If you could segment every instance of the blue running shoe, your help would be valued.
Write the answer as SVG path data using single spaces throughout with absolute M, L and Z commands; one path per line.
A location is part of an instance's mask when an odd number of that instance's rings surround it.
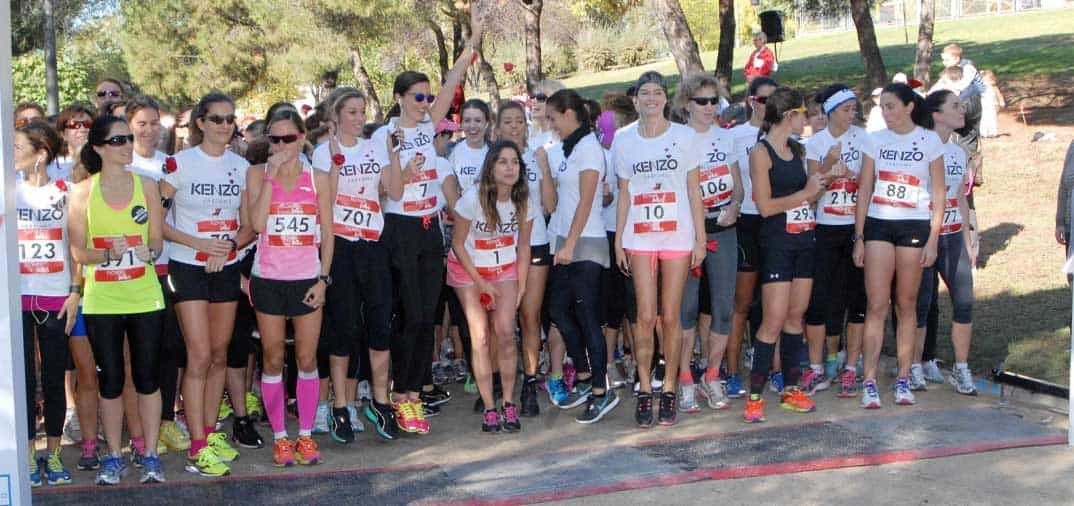
M 727 377 L 726 388 L 728 397 L 734 399 L 741 398 L 746 392 L 738 372 Z
M 148 455 L 143 458 L 143 465 L 140 483 L 144 484 L 151 483 L 165 483 L 165 478 L 163 468 L 160 458 L 156 455 Z
M 782 395 L 784 388 L 784 380 L 783 376 L 781 372 L 773 372 L 770 376 L 770 390 L 775 393 Z
M 30 480 L 32 489 L 43 485 L 41 468 L 43 467 L 42 464 L 37 457 L 36 452 L 30 452 L 29 471 Z
M 567 404 L 569 393 L 567 389 L 566 383 L 563 378 L 555 379 L 549 378 L 546 382 L 546 388 L 549 394 L 550 402 L 558 407 Z
M 99 485 L 116 485 L 120 483 L 129 470 L 126 460 L 120 455 L 106 455 L 101 461 L 101 467 L 97 474 L 96 483 Z
M 47 479 L 48 485 L 64 485 L 72 483 L 71 475 L 64 465 L 61 458 L 61 448 L 57 447 L 55 450 L 48 454 L 45 471 Z

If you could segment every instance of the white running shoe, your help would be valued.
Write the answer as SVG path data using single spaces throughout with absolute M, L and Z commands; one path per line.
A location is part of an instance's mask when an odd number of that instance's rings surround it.
M 957 392 L 964 395 L 975 396 L 977 395 L 977 390 L 974 383 L 971 371 L 967 368 L 963 369 L 954 366 L 948 379 L 950 383 L 954 386 Z

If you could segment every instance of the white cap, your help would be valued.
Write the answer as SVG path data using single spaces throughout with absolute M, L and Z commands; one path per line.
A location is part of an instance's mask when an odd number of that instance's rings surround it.
M 897 83 L 901 83 L 905 84 L 908 83 L 908 78 L 906 74 L 902 72 L 899 72 L 894 75 L 891 82 Z

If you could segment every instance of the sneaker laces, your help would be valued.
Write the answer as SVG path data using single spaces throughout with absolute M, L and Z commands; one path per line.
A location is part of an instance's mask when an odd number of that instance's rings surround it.
M 426 421 L 424 405 L 423 401 L 419 400 L 413 400 L 409 402 L 413 416 L 417 421 Z
M 974 388 L 972 379 L 972 375 L 969 369 L 960 369 L 956 367 L 954 370 L 954 374 L 960 386 L 964 388 Z
M 863 386 L 865 391 L 867 395 L 872 396 L 878 396 L 878 390 L 875 382 L 866 382 Z
M 653 401 L 651 393 L 646 395 L 638 395 L 639 409 L 651 411 Z
M 57 473 L 64 472 L 65 470 L 61 458 L 61 448 L 57 447 L 54 451 L 50 452 L 47 461 L 47 466 L 49 471 Z
M 102 466 L 102 471 L 106 473 L 118 473 L 122 468 L 124 463 L 122 457 L 118 456 L 113 456 L 111 455 L 103 459 Z
M 845 370 L 840 376 L 840 383 L 843 388 L 849 390 L 853 385 L 855 381 L 855 377 L 856 373 L 852 370 Z
M 294 448 L 291 442 L 287 439 L 280 439 L 275 442 L 274 449 L 277 454 L 282 457 L 288 456 L 293 457 L 294 452 Z
M 484 417 L 484 421 L 485 425 L 497 425 L 499 422 L 499 414 L 494 410 L 485 411 Z
M 304 436 L 298 439 L 295 449 L 301 454 L 305 454 L 319 452 L 315 442 L 310 437 Z
M 911 389 L 910 390 L 910 385 L 908 380 L 904 379 L 899 379 L 896 383 L 895 387 L 898 394 L 904 395 L 909 393 Z
M 505 404 L 503 407 L 504 417 L 507 423 L 514 423 L 518 422 L 518 409 L 516 405 L 512 404 Z

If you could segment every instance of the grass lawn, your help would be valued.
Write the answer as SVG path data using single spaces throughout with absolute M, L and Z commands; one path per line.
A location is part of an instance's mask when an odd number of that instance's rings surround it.
M 939 47 L 955 41 L 963 46 L 966 55 L 982 69 L 993 69 L 1002 81 L 1033 75 L 1057 74 L 1069 78 L 1074 77 L 1074 59 L 1071 49 L 1074 44 L 1074 8 L 1011 15 L 971 18 L 937 23 L 934 38 L 936 45 L 933 76 L 943 67 L 939 62 Z M 804 89 L 818 89 L 836 81 L 859 86 L 864 81 L 864 68 L 859 54 L 856 32 L 808 36 L 788 41 L 780 46 L 777 80 Z M 594 73 L 580 73 L 563 81 L 567 86 L 579 89 L 584 95 L 598 99 L 604 92 L 623 91 L 645 70 L 657 70 L 677 82 L 679 77 L 674 61 L 669 59 L 638 67 Z M 902 27 L 890 27 L 877 30 L 878 39 L 889 75 L 901 71 L 911 74 L 915 54 L 916 26 L 909 26 L 910 44 L 905 44 Z M 732 94 L 744 95 L 745 85 L 742 68 L 751 47 L 739 47 L 735 52 Z M 716 52 L 702 53 L 702 59 L 707 71 L 715 68 Z

